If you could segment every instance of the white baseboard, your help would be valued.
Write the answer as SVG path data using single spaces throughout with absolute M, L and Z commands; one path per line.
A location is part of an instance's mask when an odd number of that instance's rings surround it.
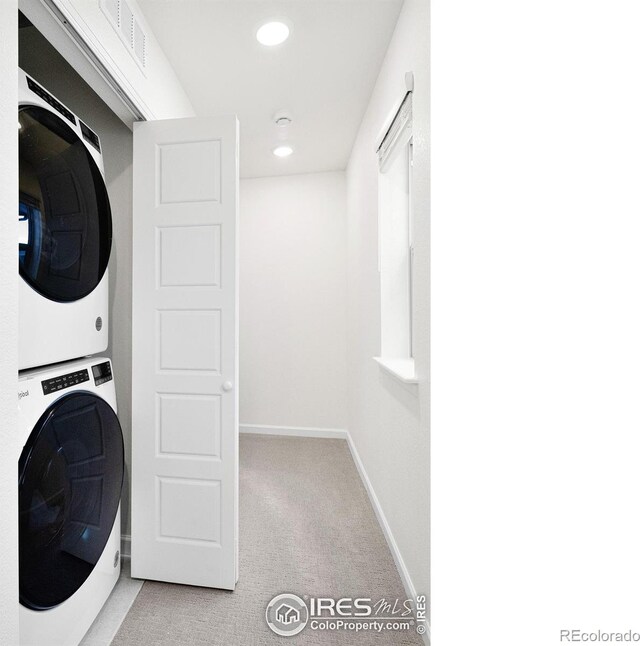
M 350 433 L 347 432 L 347 441 L 350 451 L 359 474 L 368 495 L 375 514 L 383 532 L 402 582 L 407 597 L 416 600 L 417 596 L 417 592 L 410 576 L 388 522 L 357 450 Z M 422 636 L 427 646 L 430 644 L 430 624 L 427 619 L 425 626 L 427 632 Z
M 407 597 L 416 600 L 417 593 L 393 535 L 391 529 L 350 434 L 346 429 L 271 426 L 247 424 L 240 424 L 240 433 L 249 433 L 271 435 L 341 439 L 346 440 L 356 467 L 367 493 L 390 550 L 407 596 Z M 426 633 L 422 636 L 427 646 L 429 646 L 431 637 L 430 624 L 427 619 L 426 625 Z
M 240 433 L 247 433 L 284 436 L 309 437 L 335 439 L 347 439 L 348 433 L 345 429 L 306 427 L 273 426 L 267 425 L 240 424 L 239 429 Z
M 129 559 L 131 556 L 131 536 L 122 534 L 121 537 L 121 558 Z

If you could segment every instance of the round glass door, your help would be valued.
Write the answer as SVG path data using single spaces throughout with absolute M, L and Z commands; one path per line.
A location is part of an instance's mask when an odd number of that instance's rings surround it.
M 50 406 L 37 423 L 24 448 L 19 461 L 19 553 L 20 603 L 33 610 L 45 610 L 56 606 L 72 596 L 88 578 L 103 552 L 113 527 L 119 505 L 124 471 L 124 449 L 120 424 L 114 411 L 103 399 L 89 393 L 75 392 L 63 397 Z
M 100 170 L 77 133 L 61 118 L 46 109 L 33 106 L 19 108 L 19 274 L 38 292 L 50 300 L 65 302 L 78 300 L 86 296 L 99 284 L 107 267 L 111 248 L 112 227 L 110 206 L 106 189 Z

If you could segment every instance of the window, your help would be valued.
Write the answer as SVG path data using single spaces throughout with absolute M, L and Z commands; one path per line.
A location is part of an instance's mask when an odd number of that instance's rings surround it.
M 404 382 L 415 383 L 415 373 L 413 357 L 412 290 L 413 257 L 411 215 L 412 165 L 413 146 L 412 135 L 412 92 L 407 92 L 377 151 L 379 164 L 378 193 L 379 266 L 381 295 L 381 341 L 380 356 L 375 358 L 381 366 Z

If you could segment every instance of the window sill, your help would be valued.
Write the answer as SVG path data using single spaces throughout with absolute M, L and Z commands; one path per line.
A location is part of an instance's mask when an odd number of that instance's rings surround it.
M 373 357 L 373 358 L 383 370 L 403 383 L 408 384 L 418 384 L 418 380 L 415 373 L 415 363 L 413 359 L 391 359 L 379 357 Z

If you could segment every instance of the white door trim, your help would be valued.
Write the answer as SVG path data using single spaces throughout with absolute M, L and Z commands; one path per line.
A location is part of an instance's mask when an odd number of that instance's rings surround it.
M 347 439 L 348 434 L 346 429 L 310 427 L 296 427 L 248 424 L 240 424 L 240 433 L 257 434 L 281 436 L 312 437 L 334 439 Z

